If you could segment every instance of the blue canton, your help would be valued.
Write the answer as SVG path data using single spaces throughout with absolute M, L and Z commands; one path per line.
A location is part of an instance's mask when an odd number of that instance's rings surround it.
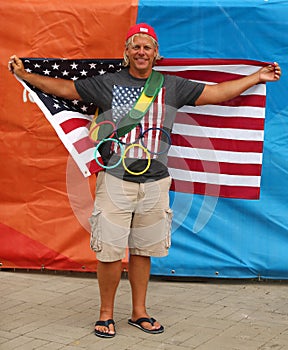
M 112 92 L 113 96 L 112 103 L 112 117 L 114 122 L 116 122 L 121 119 L 131 110 L 138 98 L 143 88 L 144 87 L 126 87 L 114 85 L 113 88 Z

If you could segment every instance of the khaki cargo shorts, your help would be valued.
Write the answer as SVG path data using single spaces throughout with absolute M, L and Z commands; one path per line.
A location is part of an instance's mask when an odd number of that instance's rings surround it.
M 89 220 L 91 227 L 91 249 L 97 253 L 97 260 L 105 262 L 111 262 L 123 259 L 125 257 L 128 246 L 130 254 L 146 256 L 166 256 L 171 243 L 171 233 L 172 211 L 169 207 L 169 190 L 172 178 L 168 177 L 160 180 L 143 183 L 135 183 L 121 180 L 103 171 L 98 174 L 96 186 L 96 195 L 93 213 Z

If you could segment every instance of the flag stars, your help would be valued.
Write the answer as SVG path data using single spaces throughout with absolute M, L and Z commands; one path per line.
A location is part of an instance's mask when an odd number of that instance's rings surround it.
M 87 106 L 82 106 L 81 109 L 83 112 L 87 112 L 87 108 L 88 110 Z
M 83 69 L 80 73 L 82 77 L 83 76 L 87 76 L 87 74 L 88 72 Z
M 96 63 L 91 63 L 89 64 L 90 68 L 91 69 L 96 69 Z
M 102 75 L 106 73 L 106 71 L 102 69 L 101 70 L 97 72 L 101 75 Z
M 74 100 L 72 101 L 73 105 L 78 105 L 79 101 L 80 100 Z
M 70 79 L 74 81 L 78 80 L 78 77 L 74 76 Z
M 64 76 L 68 76 L 69 74 L 69 72 L 65 70 L 62 72 L 63 77 Z
M 40 68 L 42 66 L 37 63 L 35 63 L 34 66 L 34 68 Z
M 53 106 L 55 109 L 59 109 L 60 107 L 58 103 L 54 103 Z
M 71 69 L 77 69 L 78 65 L 78 63 L 77 65 L 74 61 L 70 66 L 71 66 Z
M 44 75 L 50 75 L 50 72 L 52 71 L 50 71 L 47 69 L 43 71 Z
M 58 70 L 60 65 L 55 63 L 52 65 L 53 70 Z

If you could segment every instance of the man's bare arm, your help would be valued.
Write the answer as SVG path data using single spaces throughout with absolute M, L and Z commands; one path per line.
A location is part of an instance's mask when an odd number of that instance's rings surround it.
M 202 93 L 196 101 L 196 105 L 217 104 L 229 100 L 238 96 L 243 92 L 253 86 L 259 83 L 266 82 L 271 82 L 279 80 L 281 75 L 281 71 L 280 67 L 277 63 L 273 63 L 275 64 L 268 65 L 262 68 L 256 72 L 248 76 L 238 79 L 217 84 L 213 85 L 206 85 Z
M 42 91 L 49 94 L 52 94 L 59 97 L 72 100 L 75 99 L 82 100 L 76 89 L 73 81 L 69 80 L 49 77 L 33 73 L 30 73 L 25 70 L 23 63 L 16 55 L 10 57 L 8 65 L 9 70 L 15 74 L 16 76 L 41 90 Z

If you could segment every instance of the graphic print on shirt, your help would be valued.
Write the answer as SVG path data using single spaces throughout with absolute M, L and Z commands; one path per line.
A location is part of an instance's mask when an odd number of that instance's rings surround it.
M 165 115 L 165 107 L 164 103 L 165 97 L 165 88 L 162 87 L 158 95 L 148 111 L 141 121 L 141 127 L 137 126 L 124 136 L 121 140 L 126 147 L 132 143 L 144 146 L 149 152 L 150 158 L 157 158 L 157 154 L 163 148 L 168 150 L 167 143 L 167 136 L 159 129 L 163 127 Z M 127 87 L 123 87 L 114 85 L 112 92 L 113 96 L 112 103 L 112 116 L 113 120 L 116 124 L 120 120 L 130 111 L 135 104 L 143 88 Z M 147 153 L 140 147 L 131 147 L 129 151 L 126 153 L 126 157 L 130 158 L 147 159 Z M 114 152 L 120 154 L 120 148 L 114 145 Z M 144 138 L 139 139 L 140 132 L 144 133 Z M 166 145 L 162 146 L 164 142 Z M 152 128 L 152 130 L 147 130 Z

